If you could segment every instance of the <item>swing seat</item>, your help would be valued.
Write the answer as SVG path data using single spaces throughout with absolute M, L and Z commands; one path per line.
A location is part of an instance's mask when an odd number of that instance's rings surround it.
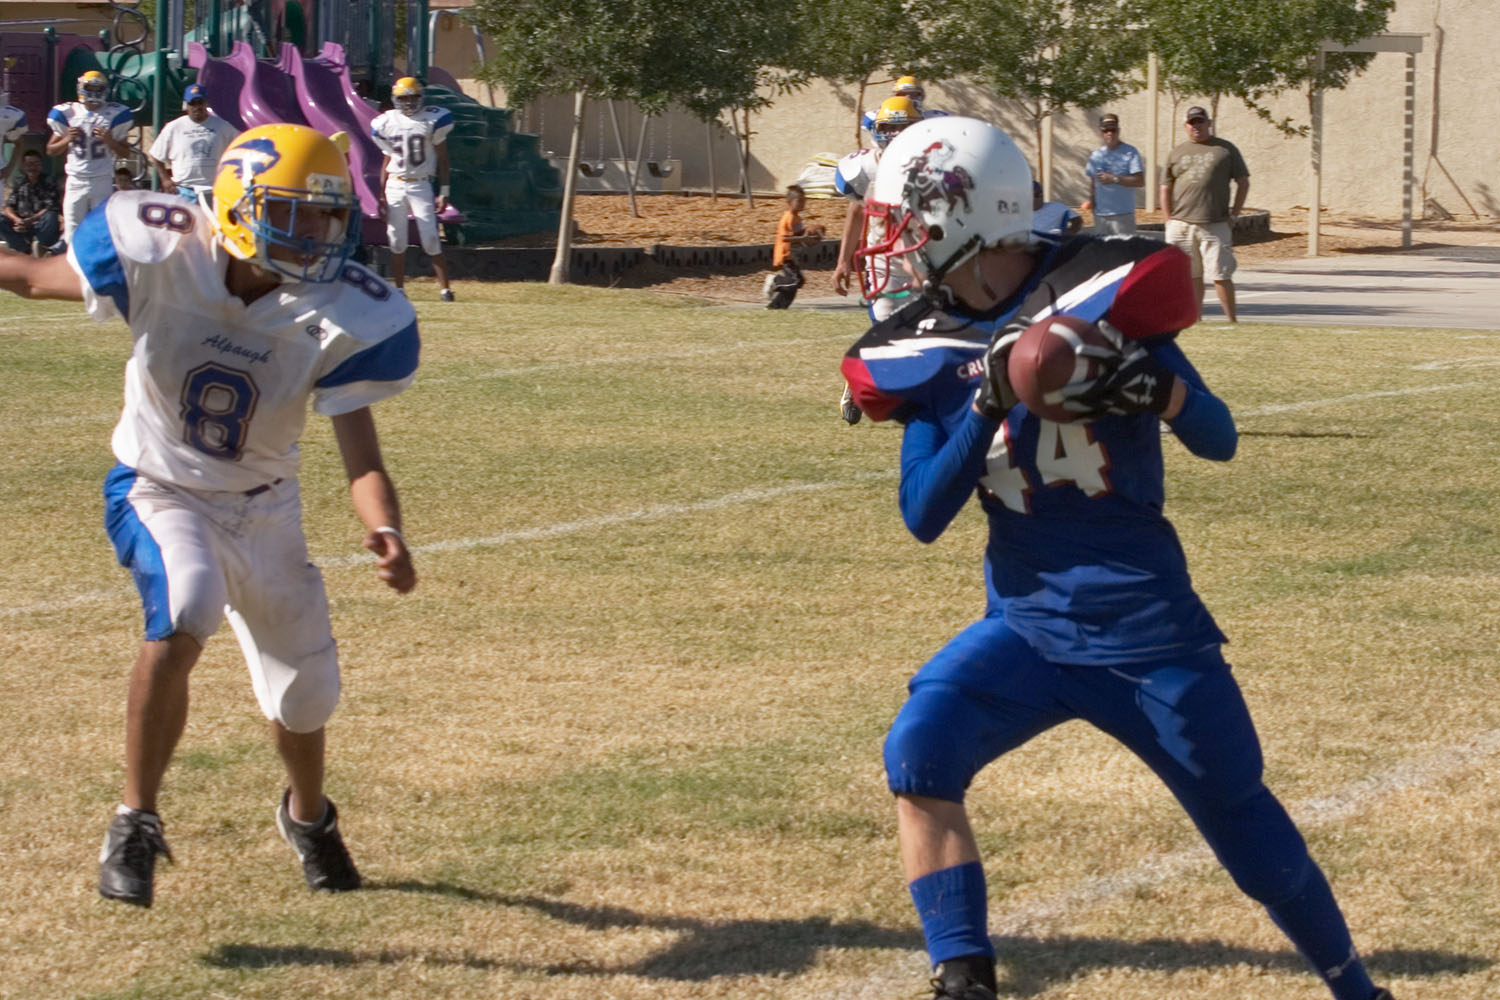
M 580 161 L 577 166 L 579 172 L 586 177 L 595 177 L 602 176 L 607 165 L 603 162 L 595 163 L 590 163 L 586 161 Z
M 648 172 L 654 177 L 664 178 L 672 175 L 674 167 L 669 164 L 664 165 L 656 161 L 648 161 L 646 165 Z

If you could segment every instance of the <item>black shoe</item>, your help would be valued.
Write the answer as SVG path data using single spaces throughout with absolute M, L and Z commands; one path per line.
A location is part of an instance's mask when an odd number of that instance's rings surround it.
M 450 289 L 443 289 L 440 294 L 441 301 L 446 302 L 451 302 L 455 301 L 454 294 Z
M 290 790 L 286 790 L 276 813 L 276 824 L 282 836 L 298 855 L 307 884 L 312 890 L 345 891 L 359 889 L 361 878 L 350 857 L 337 827 L 337 810 L 331 800 L 325 799 L 326 810 L 322 819 L 314 825 L 306 825 L 292 819 L 288 810 Z
M 994 960 L 984 955 L 958 957 L 938 964 L 931 982 L 934 991 L 933 1000 L 996 1000 L 995 985 Z
M 840 411 L 842 419 L 851 425 L 857 424 L 863 416 L 862 412 L 858 405 L 853 401 L 851 387 L 846 383 L 840 401 Z
M 116 814 L 109 827 L 100 854 L 100 867 L 98 890 L 102 897 L 148 908 L 152 905 L 154 866 L 158 853 L 172 861 L 172 854 L 165 840 L 159 816 L 151 812 L 132 810 Z

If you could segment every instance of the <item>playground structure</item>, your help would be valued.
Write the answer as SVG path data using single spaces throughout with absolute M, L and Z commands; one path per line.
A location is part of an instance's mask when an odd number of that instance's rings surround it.
M 235 7 L 232 0 L 195 0 L 190 11 L 185 0 L 160 0 L 154 24 L 136 10 L 111 4 L 112 25 L 93 36 L 60 33 L 56 24 L 26 33 L 0 30 L 0 61 L 6 66 L 3 87 L 26 113 L 32 132 L 24 148 L 41 148 L 49 108 L 75 98 L 76 79 L 87 69 L 99 69 L 111 79 L 111 98 L 131 108 L 137 123 L 133 146 L 147 148 L 146 127 L 158 127 L 177 115 L 184 87 L 195 81 L 206 87 L 212 111 L 241 130 L 276 121 L 305 124 L 328 135 L 341 130 L 350 136 L 349 159 L 364 222 L 365 243 L 386 244 L 379 183 L 382 156 L 370 135 L 370 124 L 381 110 L 367 96 L 387 94 L 396 76 L 411 75 L 426 81 L 424 101 L 450 110 L 456 122 L 448 140 L 451 182 L 458 205 L 441 215 L 451 242 L 472 243 L 556 228 L 562 189 L 556 169 L 540 153 L 538 137 L 514 132 L 509 110 L 482 105 L 462 94 L 450 75 L 428 63 L 430 20 L 426 0 L 409 0 L 404 4 L 406 69 L 397 72 L 397 0 L 253 0 Z M 148 180 L 145 157 L 137 152 L 130 165 L 139 183 Z

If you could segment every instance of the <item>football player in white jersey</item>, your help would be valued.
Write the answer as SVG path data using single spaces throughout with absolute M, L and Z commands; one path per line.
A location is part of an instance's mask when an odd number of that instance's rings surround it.
M 358 206 L 345 160 L 330 140 L 303 126 L 274 123 L 245 132 L 225 151 L 216 174 L 213 210 L 159 192 L 123 191 L 85 219 L 66 258 L 0 255 L 0 287 L 26 297 L 82 301 L 95 319 L 124 318 L 134 347 L 126 368 L 124 409 L 111 441 L 118 463 L 105 480 L 106 526 L 118 558 L 133 574 L 145 614 L 145 637 L 129 681 L 124 793 L 100 854 L 100 894 L 142 907 L 152 904 L 155 857 L 170 856 L 157 812 L 157 792 L 186 719 L 189 671 L 227 614 L 290 781 L 276 811 L 277 826 L 298 855 L 310 888 L 355 890 L 361 879 L 339 836 L 335 808 L 323 795 L 324 727 L 339 697 L 339 673 L 322 578 L 309 561 L 300 521 L 297 445 L 309 407 L 331 419 L 368 549 L 376 554 L 376 575 L 400 594 L 412 590 L 417 577 L 401 531 L 399 500 L 384 466 L 370 406 L 411 384 L 420 345 L 413 308 L 377 275 L 347 260 L 355 238 L 349 223 Z
M 840 295 L 847 295 L 850 287 L 855 250 L 864 245 L 881 242 L 879 232 L 864 233 L 863 198 L 878 165 L 881 152 L 890 139 L 921 119 L 919 111 L 909 97 L 889 97 L 877 111 L 871 132 L 877 146 L 864 148 L 840 158 L 835 171 L 835 189 L 849 200 L 834 277 L 835 291 Z M 868 306 L 872 321 L 877 322 L 896 310 L 909 290 L 903 283 L 895 282 L 880 295 L 870 299 Z
M 869 131 L 876 144 L 874 148 L 862 148 L 841 158 L 835 168 L 835 189 L 849 200 L 834 276 L 834 287 L 837 294 L 845 297 L 850 289 L 851 275 L 855 273 L 854 258 L 857 249 L 883 241 L 878 220 L 866 220 L 863 205 L 865 194 L 876 172 L 881 152 L 894 136 L 921 119 L 920 110 L 909 97 L 894 96 L 885 100 L 875 114 Z M 910 286 L 904 281 L 888 281 L 882 291 L 865 300 L 871 322 L 879 322 L 898 310 L 910 293 Z M 840 414 L 850 424 L 858 423 L 862 416 L 846 384 L 840 400 Z M 884 267 L 884 257 L 878 260 Z
M 211 190 L 217 164 L 222 153 L 238 133 L 237 129 L 209 109 L 206 92 L 202 85 L 195 83 L 184 89 L 183 102 L 184 114 L 168 123 L 158 133 L 147 155 L 158 176 L 162 192 L 178 194 L 190 200 L 196 200 L 199 191 Z
M 404 288 L 405 252 L 408 245 L 408 215 L 415 218 L 422 246 L 431 259 L 443 301 L 453 301 L 436 216 L 447 207 L 450 195 L 448 150 L 444 142 L 455 124 L 452 114 L 444 108 L 422 106 L 423 86 L 413 77 L 402 77 L 392 86 L 394 109 L 380 114 L 372 123 L 372 137 L 384 154 L 382 177 L 393 283 L 399 289 Z M 431 184 L 435 171 L 440 188 L 435 201 Z
M 134 118 L 126 106 L 107 100 L 108 82 L 102 71 L 88 70 L 77 81 L 78 100 L 57 105 L 49 112 L 48 123 L 54 134 L 45 147 L 47 154 L 53 156 L 66 152 L 65 169 L 66 185 L 63 202 L 64 242 L 71 245 L 74 232 L 86 214 L 104 201 L 113 190 L 114 160 L 131 152 L 126 138 Z

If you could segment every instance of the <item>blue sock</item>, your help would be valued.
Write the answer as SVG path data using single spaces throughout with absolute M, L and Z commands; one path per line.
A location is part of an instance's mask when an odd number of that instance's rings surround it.
M 1370 1000 L 1376 990 L 1355 949 L 1345 921 L 1324 875 L 1316 865 L 1312 865 L 1306 885 L 1295 897 L 1267 908 L 1273 921 L 1288 937 L 1328 986 L 1336 1000 Z
M 933 965 L 956 957 L 980 954 L 993 957 L 995 953 L 987 933 L 987 902 L 985 876 L 981 864 L 976 861 L 930 873 L 910 882 L 909 889 L 921 922 L 930 960 Z

